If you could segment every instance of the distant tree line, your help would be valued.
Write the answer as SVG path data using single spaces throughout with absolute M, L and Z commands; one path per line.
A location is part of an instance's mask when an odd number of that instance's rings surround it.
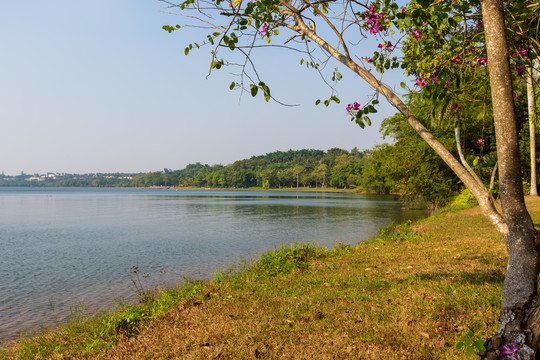
M 135 174 L 87 174 L 83 175 L 61 174 L 5 176 L 0 174 L 0 186 L 111 187 L 167 187 L 234 188 L 240 189 L 253 188 L 272 189 L 295 188 L 320 189 L 332 188 L 347 189 L 380 194 L 398 193 L 406 200 L 423 202 L 433 207 L 442 207 L 465 188 L 455 175 L 440 158 L 411 128 L 400 113 L 383 120 L 380 131 L 384 138 L 391 141 L 364 151 L 355 148 L 350 151 L 334 148 L 326 151 L 309 149 L 278 151 L 237 161 L 229 165 L 208 165 L 199 163 L 191 164 L 180 170 L 168 170 Z M 474 170 L 485 184 L 490 184 L 494 197 L 498 195 L 497 181 L 494 170 L 497 162 L 492 114 L 474 103 L 461 105 L 458 109 L 434 108 L 423 96 L 412 96 L 409 106 L 425 119 L 427 127 L 449 149 L 453 149 L 457 156 L 457 137 L 460 141 L 463 158 Z M 523 86 L 515 90 L 518 97 L 516 101 L 520 131 L 522 174 L 524 187 L 528 192 L 530 175 L 529 159 L 530 155 L 527 107 Z M 464 121 L 458 132 L 455 120 L 456 110 Z
M 213 188 L 247 188 L 256 187 L 266 189 L 291 188 L 299 187 L 320 188 L 332 187 L 337 188 L 354 188 L 360 185 L 362 162 L 365 153 L 355 148 L 351 152 L 342 149 L 334 148 L 327 151 L 306 149 L 300 150 L 278 151 L 237 161 L 230 165 L 203 165 L 199 163 L 188 165 L 185 169 L 173 171 L 167 170 L 144 174 L 134 178 L 133 185 L 138 187 L 161 186 L 171 186 Z

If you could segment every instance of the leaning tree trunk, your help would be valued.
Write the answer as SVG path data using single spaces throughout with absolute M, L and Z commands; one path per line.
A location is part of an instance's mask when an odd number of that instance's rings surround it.
M 500 358 L 504 344 L 516 342 L 520 350 L 515 354 L 520 359 L 533 360 L 538 346 L 538 339 L 540 335 L 540 311 L 537 311 L 537 284 L 540 258 L 535 239 L 536 232 L 529 214 L 525 206 L 521 175 L 518 140 L 518 131 L 514 106 L 512 85 L 505 31 L 502 0 L 482 0 L 482 11 L 487 50 L 494 115 L 499 173 L 499 183 L 502 211 L 508 230 L 502 233 L 507 247 L 509 261 L 503 286 L 500 319 L 500 327 L 496 335 L 486 342 L 487 352 L 482 358 L 491 359 Z
M 538 196 L 537 187 L 536 161 L 535 136 L 535 126 L 536 104 L 534 91 L 533 76 L 533 69 L 529 67 L 527 78 L 527 85 L 528 107 L 529 122 L 530 140 L 530 164 L 531 168 L 530 195 L 534 196 Z

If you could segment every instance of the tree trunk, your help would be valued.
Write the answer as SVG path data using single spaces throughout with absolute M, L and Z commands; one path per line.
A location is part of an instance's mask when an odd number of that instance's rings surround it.
M 483 183 L 472 168 L 470 166 L 467 162 L 463 153 L 461 143 L 461 123 L 459 115 L 457 111 L 456 111 L 454 115 L 455 129 L 455 134 L 456 144 L 458 152 L 459 157 L 462 164 L 478 183 L 483 186 Z
M 530 188 L 530 195 L 534 196 L 538 196 L 537 187 L 536 163 L 535 136 L 535 125 L 536 105 L 534 91 L 533 76 L 533 72 L 532 68 L 528 68 L 527 85 L 528 107 L 529 122 L 530 138 L 530 169 L 531 173 Z
M 496 162 L 493 168 L 490 180 L 490 184 L 489 191 L 491 192 L 493 190 L 496 176 L 498 167 L 498 162 Z
M 516 355 L 521 359 L 532 360 L 537 349 L 537 340 L 540 336 L 540 315 L 536 308 L 537 304 L 537 285 L 540 256 L 536 244 L 536 232 L 525 205 L 521 175 L 518 140 L 518 132 L 513 99 L 512 83 L 505 32 L 503 8 L 502 0 L 482 0 L 482 11 L 486 43 L 494 116 L 499 174 L 499 184 L 503 216 L 508 227 L 507 231 L 502 233 L 509 255 L 509 261 L 503 287 L 499 329 L 495 336 L 486 342 L 487 351 L 482 358 L 491 359 L 499 358 L 503 344 L 515 342 L 520 349 Z

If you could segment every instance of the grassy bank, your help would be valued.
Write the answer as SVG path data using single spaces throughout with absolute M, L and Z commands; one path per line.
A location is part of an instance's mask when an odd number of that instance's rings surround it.
M 67 325 L 34 338 L 23 339 L 17 344 L 3 350 L 0 358 L 45 359 L 307 359 L 465 359 L 464 349 L 456 350 L 456 344 L 467 338 L 469 330 L 482 337 L 496 331 L 501 289 L 506 262 L 505 245 L 476 207 L 456 213 L 439 214 L 418 224 L 386 229 L 376 238 L 358 247 L 338 246 L 329 251 L 305 244 L 266 252 L 254 263 L 239 263 L 236 267 L 217 274 L 211 282 L 186 281 L 179 288 L 156 294 L 150 291 L 140 292 L 143 303 L 137 306 L 123 305 L 117 312 L 90 317 L 75 316 Z M 540 200 L 530 198 L 527 203 L 536 225 L 540 220 Z

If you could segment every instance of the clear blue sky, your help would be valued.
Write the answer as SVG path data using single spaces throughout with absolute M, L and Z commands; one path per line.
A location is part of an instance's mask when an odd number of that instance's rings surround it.
M 313 105 L 316 99 L 328 96 L 328 90 L 314 72 L 298 65 L 300 55 L 266 49 L 258 54 L 262 76 L 278 99 L 301 106 L 287 107 L 245 94 L 228 90 L 228 85 L 235 79 L 226 68 L 207 79 L 210 48 L 201 49 L 185 57 L 184 46 L 195 39 L 190 31 L 180 31 L 170 34 L 161 29 L 162 25 L 182 22 L 177 16 L 165 14 L 154 0 L 98 0 L 84 1 L 62 0 L 0 1 L 0 125 L 0 170 L 7 174 L 57 172 L 79 173 L 102 172 L 142 172 L 168 169 L 181 169 L 190 163 L 227 164 L 237 160 L 278 150 L 310 148 L 326 150 L 334 147 L 367 149 L 382 141 L 378 133 L 380 119 L 395 113 L 393 107 L 383 105 L 371 128 L 363 130 L 349 121 L 344 108 L 348 102 L 364 102 L 371 91 L 357 77 L 343 69 L 346 79 L 338 92 L 343 104 L 326 107 Z

